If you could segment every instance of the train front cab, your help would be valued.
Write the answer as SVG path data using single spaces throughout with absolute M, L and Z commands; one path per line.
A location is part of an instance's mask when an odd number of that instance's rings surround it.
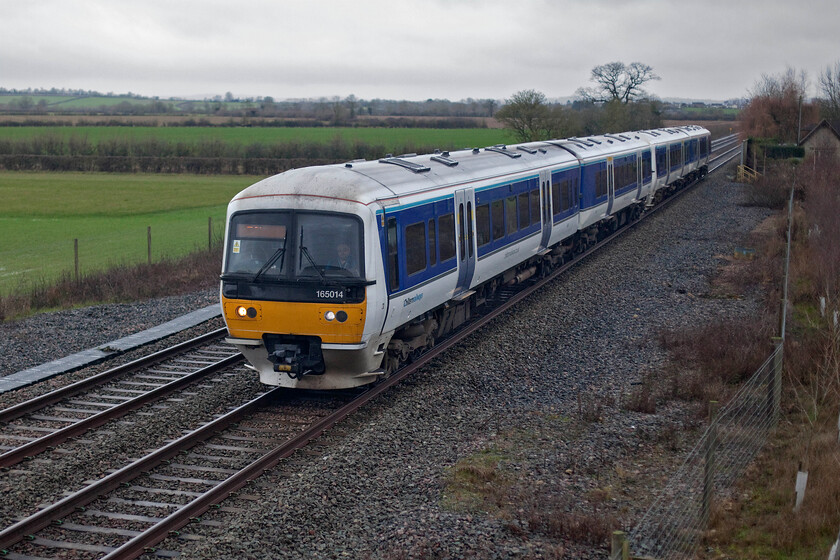
M 377 251 L 366 251 L 366 239 L 376 239 L 373 219 L 365 220 L 363 216 L 337 212 L 316 212 L 293 209 L 260 209 L 254 208 L 231 213 L 229 217 L 221 289 L 223 312 L 230 336 L 227 340 L 240 350 L 265 384 L 312 389 L 334 389 L 354 387 L 374 381 L 384 352 L 377 333 L 368 332 L 371 324 L 382 324 L 381 312 L 376 305 L 376 273 L 382 270 Z

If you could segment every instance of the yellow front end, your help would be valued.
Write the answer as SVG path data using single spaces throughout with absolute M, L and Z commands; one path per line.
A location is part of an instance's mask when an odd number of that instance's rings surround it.
M 223 298 L 224 314 L 230 335 L 235 338 L 252 339 L 261 339 L 264 333 L 318 336 L 323 343 L 354 344 L 361 343 L 365 322 L 366 302 L 355 304 L 342 304 L 254 301 Z M 332 312 L 333 316 L 343 311 L 348 317 L 342 322 L 337 317 L 327 320 L 327 314 Z M 254 318 L 248 315 L 248 309 L 254 309 Z
M 383 353 L 378 336 L 365 341 L 364 333 L 367 302 L 347 304 L 258 301 L 226 298 L 222 296 L 222 305 L 230 337 L 226 340 L 239 348 L 250 363 L 260 374 L 260 381 L 266 384 L 309 389 L 336 389 L 356 387 L 374 381 L 378 376 Z M 324 373 L 312 373 L 297 377 L 286 365 L 272 362 L 269 355 L 278 336 L 292 338 L 302 337 L 318 339 L 323 357 Z

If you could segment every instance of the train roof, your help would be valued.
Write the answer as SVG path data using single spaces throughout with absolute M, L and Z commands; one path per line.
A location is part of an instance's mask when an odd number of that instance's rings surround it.
M 438 189 L 479 187 L 484 186 L 503 176 L 515 179 L 517 175 L 526 176 L 547 168 L 556 169 L 609 156 L 635 151 L 667 138 L 671 141 L 677 137 L 683 139 L 706 130 L 696 126 L 697 131 L 674 128 L 524 143 L 509 146 L 504 145 L 422 154 L 389 155 L 378 160 L 359 160 L 340 164 L 294 169 L 265 179 L 247 188 L 234 197 L 234 201 L 257 197 L 297 195 L 348 200 L 363 204 L 381 203 L 386 204 L 397 199 Z

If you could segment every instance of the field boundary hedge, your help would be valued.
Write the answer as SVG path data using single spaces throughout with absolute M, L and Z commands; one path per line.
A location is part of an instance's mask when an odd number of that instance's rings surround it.
M 247 158 L 225 157 L 176 157 L 130 156 L 58 155 L 42 155 L 22 154 L 4 155 L 0 154 L 0 169 L 11 171 L 73 172 L 146 173 L 226 174 L 247 175 L 271 175 L 295 168 L 336 163 L 336 159 L 322 158 Z
M 0 169 L 14 171 L 146 172 L 151 173 L 240 174 L 264 175 L 277 173 L 293 168 L 362 159 L 374 160 L 386 155 L 386 151 L 396 153 L 431 153 L 435 147 L 407 141 L 400 145 L 389 147 L 357 140 L 346 140 L 337 136 L 327 142 L 311 141 L 244 144 L 211 139 L 195 142 L 169 141 L 153 138 L 114 138 L 93 142 L 84 136 L 71 135 L 65 138 L 57 134 L 45 134 L 23 139 L 0 139 Z

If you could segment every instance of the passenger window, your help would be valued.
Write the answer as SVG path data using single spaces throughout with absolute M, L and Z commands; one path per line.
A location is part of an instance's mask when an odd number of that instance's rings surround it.
M 490 232 L 490 208 L 489 203 L 476 206 L 476 222 L 477 244 L 480 248 L 491 241 Z
M 506 221 L 506 234 L 509 235 L 517 231 L 516 196 L 511 196 L 506 199 L 505 209 Z
M 438 217 L 438 229 L 440 245 L 440 260 L 442 263 L 450 259 L 455 257 L 456 253 L 454 214 L 451 213 Z
M 425 222 L 419 222 L 406 227 L 406 264 L 408 276 L 426 269 L 426 245 Z
M 571 185 L 571 180 L 566 179 L 561 182 L 560 187 L 560 194 L 561 198 L 560 205 L 560 210 L 564 212 L 570 209 L 571 205 L 571 195 L 570 191 Z
M 540 223 L 540 193 L 539 189 L 534 189 L 530 191 L 530 221 L 532 225 Z
M 434 266 L 437 260 L 436 257 L 436 241 L 435 220 L 431 218 L 428 222 L 429 251 L 430 266 Z
M 562 181 L 556 181 L 552 183 L 552 199 L 553 209 L 554 213 L 558 214 L 562 212 L 561 192 L 562 186 Z
M 504 236 L 504 208 L 502 200 L 497 200 L 492 202 L 491 209 L 492 219 L 493 241 L 498 240 Z
M 388 251 L 389 284 L 391 291 L 396 291 L 399 287 L 399 269 L 397 231 L 397 227 L 396 218 L 389 218 L 387 231 Z
M 607 176 L 607 170 L 598 170 L 595 177 L 596 186 L 595 193 L 597 199 L 604 196 L 608 193 Z
M 529 199 L 529 194 L 526 192 L 519 194 L 518 199 L 518 205 L 519 219 L 520 229 L 527 228 L 530 224 Z

